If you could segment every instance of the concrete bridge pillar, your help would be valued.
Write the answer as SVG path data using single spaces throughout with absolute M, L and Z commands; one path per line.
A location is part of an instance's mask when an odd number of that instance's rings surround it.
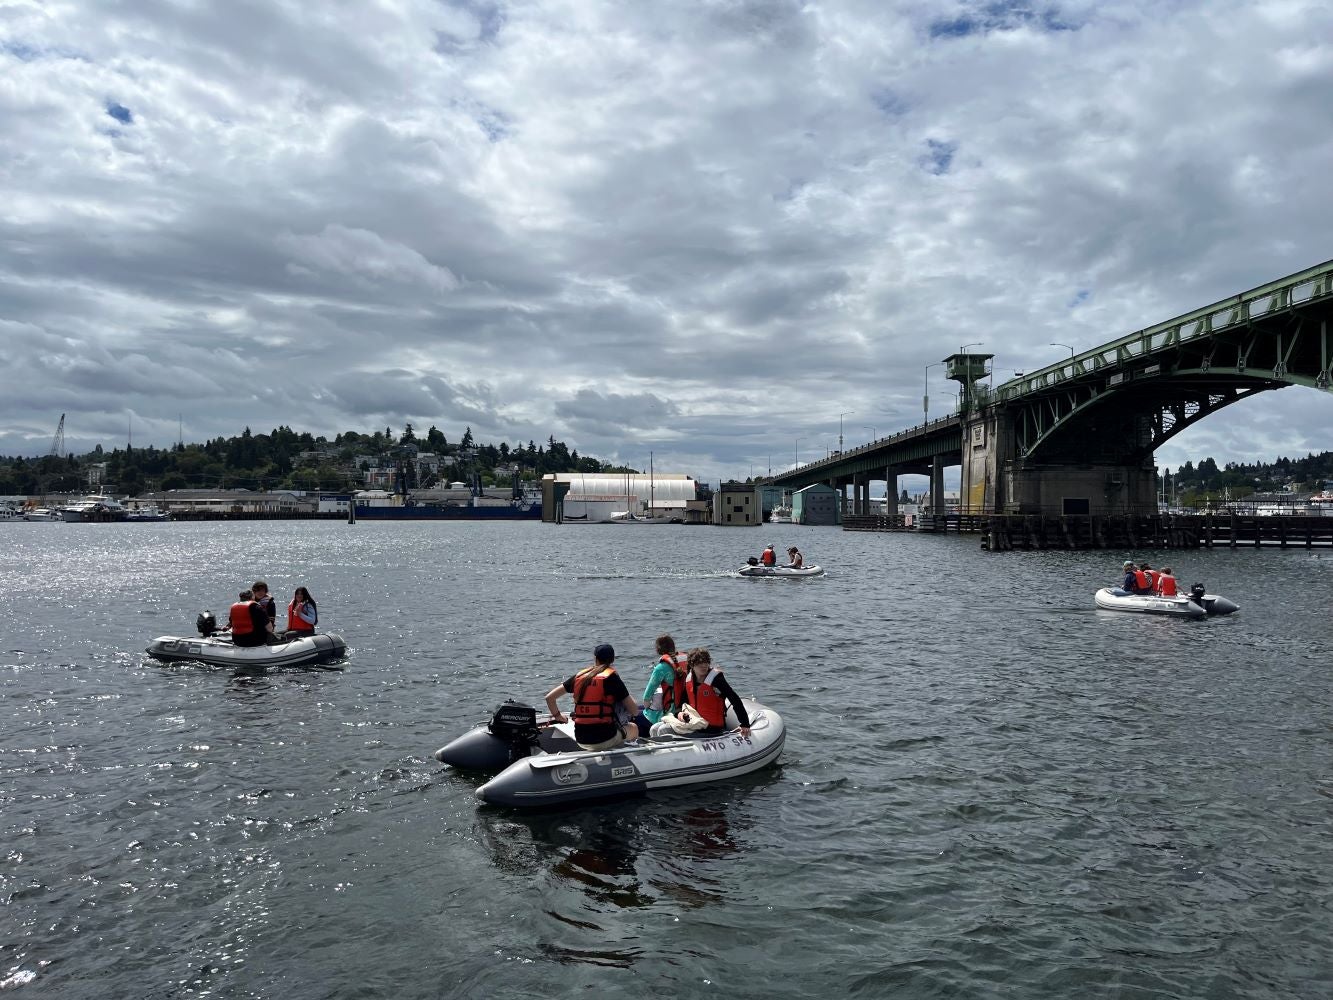
M 944 514 L 945 508 L 943 477 L 944 466 L 942 457 L 936 456 L 931 459 L 930 482 L 931 513 L 938 515 Z
M 884 471 L 885 489 L 885 515 L 896 515 L 899 511 L 899 493 L 897 477 L 892 467 L 886 467 Z

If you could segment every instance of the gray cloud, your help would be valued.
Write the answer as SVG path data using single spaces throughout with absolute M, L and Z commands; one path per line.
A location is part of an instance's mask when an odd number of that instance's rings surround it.
M 651 449 L 661 467 L 709 479 L 790 464 L 798 437 L 807 459 L 837 440 L 839 412 L 853 411 L 848 440 L 917 423 L 925 388 L 938 416 L 954 388 L 931 363 L 971 341 L 996 354 L 997 376 L 1054 361 L 1053 341 L 1086 348 L 1328 258 L 1327 164 L 1333 161 L 1333 14 L 1317 6 L 1073 1 L 1038 8 L 975 2 L 716 3 L 679 7 L 409 0 L 369 4 L 250 0 L 225 6 L 120 0 L 87 19 L 71 6 L 9 8 L 0 23 L 0 169 L 7 191 L 0 231 L 0 452 L 42 453 L 62 411 L 72 447 L 117 446 L 132 423 L 137 442 L 165 444 L 287 424 L 316 434 L 411 423 L 494 441 L 562 438 L 582 453 L 639 464 Z M 1168 443 L 1158 462 L 1245 460 L 1328 449 L 1326 398 L 1293 388 L 1227 410 Z

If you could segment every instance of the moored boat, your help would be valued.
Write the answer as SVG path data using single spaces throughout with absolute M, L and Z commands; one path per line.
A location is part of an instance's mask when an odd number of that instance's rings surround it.
M 120 502 L 105 494 L 87 495 L 75 502 L 61 508 L 59 512 L 62 520 L 66 522 L 117 522 L 126 520 L 128 512 Z
M 1188 594 L 1179 594 L 1170 597 L 1144 594 L 1132 594 L 1118 587 L 1103 587 L 1093 595 L 1097 607 L 1106 610 L 1132 612 L 1200 619 L 1211 616 L 1224 616 L 1239 610 L 1238 605 L 1226 598 L 1219 595 L 1207 594 L 1204 585 L 1195 583 Z
M 37 507 L 25 511 L 23 515 L 24 520 L 31 521 L 64 521 L 59 511 L 54 509 L 43 507 Z
M 461 736 L 436 752 L 435 758 L 453 767 L 495 775 L 476 790 L 477 799 L 491 804 L 521 808 L 560 805 L 647 792 L 656 789 L 724 780 L 755 771 L 776 761 L 785 743 L 785 728 L 780 714 L 751 699 L 743 699 L 751 723 L 749 737 L 741 737 L 735 713 L 728 708 L 726 733 L 710 736 L 671 734 L 640 739 L 611 750 L 584 751 L 573 740 L 573 722 L 538 724 L 534 709 L 510 701 L 498 709 L 491 721 Z

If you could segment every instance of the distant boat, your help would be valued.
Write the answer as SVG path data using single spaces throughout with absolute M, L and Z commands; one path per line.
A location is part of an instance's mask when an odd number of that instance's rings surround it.
M 51 508 L 43 507 L 37 507 L 24 512 L 23 519 L 29 521 L 53 521 L 58 522 L 63 520 L 59 511 Z
M 128 511 L 120 502 L 107 495 L 96 494 L 86 496 L 60 509 L 61 518 L 66 522 L 117 522 L 127 520 Z
M 129 509 L 125 520 L 132 522 L 163 522 L 171 520 L 171 514 L 160 509 L 155 505 L 148 505 Z
M 655 505 L 655 477 L 653 469 L 653 456 L 650 451 L 650 499 L 645 513 L 637 513 L 628 510 L 611 514 L 610 521 L 615 524 L 652 525 L 680 524 L 684 521 L 679 518 L 665 518 L 653 517 L 651 513 Z M 626 491 L 628 496 L 629 487 L 627 482 Z

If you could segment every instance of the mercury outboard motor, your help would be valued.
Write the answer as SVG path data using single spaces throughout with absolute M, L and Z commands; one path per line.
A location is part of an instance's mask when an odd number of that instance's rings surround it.
M 1205 606 L 1203 601 L 1206 591 L 1205 584 L 1195 582 L 1191 587 L 1189 596 L 1190 600 L 1201 607 Z
M 217 623 L 212 611 L 206 610 L 199 614 L 196 621 L 196 626 L 201 636 L 207 638 L 213 635 L 217 630 Z
M 751 566 L 758 566 L 759 562 L 758 558 L 752 556 L 747 559 L 747 564 Z
M 495 737 L 505 743 L 508 749 L 510 762 L 529 756 L 538 745 L 539 730 L 536 721 L 536 710 L 532 707 L 507 699 L 494 713 L 488 727 L 489 732 Z

